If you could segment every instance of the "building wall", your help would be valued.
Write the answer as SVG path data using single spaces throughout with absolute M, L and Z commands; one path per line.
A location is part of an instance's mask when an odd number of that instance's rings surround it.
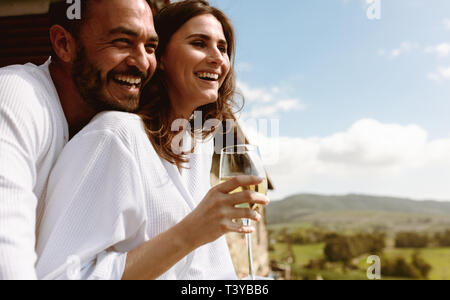
M 30 62 L 38 65 L 44 63 L 48 58 L 51 52 L 50 41 L 48 31 L 49 27 L 48 10 L 50 2 L 55 0 L 0 0 L 0 34 L 2 37 L 0 44 L 0 67 L 15 64 L 24 64 Z M 147 0 L 151 5 L 155 12 L 169 2 L 169 0 Z
M 43 64 L 50 54 L 50 41 L 48 33 L 48 18 L 47 14 L 37 14 L 37 15 L 2 17 L 0 19 L 0 36 L 2 36 L 2 40 L 0 50 L 0 67 L 15 64 L 24 64 L 30 62 L 37 64 Z
M 49 6 L 50 0 L 2 0 L 0 3 L 0 17 L 7 16 L 15 16 L 35 14 L 43 14 L 47 12 Z
M 262 276 L 266 277 L 270 273 L 268 247 L 268 236 L 265 227 L 264 221 L 260 221 L 262 222 L 256 225 L 256 232 L 252 236 L 253 259 L 254 263 L 255 273 L 258 276 Z M 227 236 L 227 240 L 234 266 L 239 278 L 241 279 L 249 275 L 247 246 L 245 236 L 244 234 L 230 233 Z M 263 220 L 265 220 L 265 214 L 263 214 Z

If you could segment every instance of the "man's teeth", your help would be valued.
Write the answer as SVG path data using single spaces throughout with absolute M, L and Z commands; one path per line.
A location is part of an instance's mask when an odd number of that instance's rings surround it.
M 130 77 L 130 76 L 117 75 L 116 77 L 115 75 L 115 79 L 121 82 L 131 85 L 139 85 L 141 82 L 141 78 Z
M 219 76 L 218 74 L 209 73 L 203 72 L 199 73 L 197 73 L 197 75 L 198 77 L 203 79 L 204 78 L 212 80 L 218 80 Z

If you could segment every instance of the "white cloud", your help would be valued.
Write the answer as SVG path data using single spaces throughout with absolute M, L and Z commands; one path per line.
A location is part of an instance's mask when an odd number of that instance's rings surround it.
M 450 30 L 450 19 L 444 19 L 443 22 L 442 22 L 445 28 L 445 29 Z
M 432 72 L 427 75 L 427 78 L 430 80 L 437 82 L 441 82 L 444 80 L 450 80 L 450 67 L 440 67 L 434 72 Z
M 409 42 L 404 42 L 399 46 L 401 47 L 391 50 L 390 54 L 390 58 L 394 59 L 395 58 L 399 57 L 401 55 L 408 53 L 417 48 L 418 48 L 418 44 Z
M 390 59 L 395 59 L 418 48 L 419 48 L 419 44 L 411 42 L 405 41 L 398 47 L 391 50 L 381 49 L 378 50 L 378 55 L 381 56 L 386 56 Z
M 339 132 L 327 137 L 298 138 L 280 137 L 257 132 L 254 128 L 244 127 L 251 142 L 260 145 L 264 157 L 271 157 L 267 169 L 277 189 L 269 195 L 275 200 L 297 193 L 309 192 L 327 194 L 362 193 L 380 195 L 388 195 L 418 199 L 427 199 L 450 200 L 450 193 L 447 180 L 450 176 L 450 139 L 430 140 L 425 130 L 416 125 L 383 124 L 375 120 L 364 119 L 358 121 L 345 132 Z M 276 161 L 272 159 L 277 150 Z
M 427 76 L 428 79 L 432 81 L 439 82 L 441 81 L 441 78 L 439 74 L 437 73 L 428 73 Z
M 255 102 L 257 101 L 261 103 L 267 103 L 272 101 L 273 100 L 273 96 L 270 90 L 268 90 L 260 88 L 255 88 L 251 87 L 247 84 L 241 81 L 237 81 L 237 87 L 243 95 L 244 96 L 246 101 Z
M 294 111 L 300 111 L 305 109 L 304 105 L 300 103 L 298 99 L 287 99 L 285 100 L 280 100 L 274 103 L 262 105 L 258 105 L 251 108 L 246 112 L 244 113 L 243 118 L 251 118 L 255 119 L 262 118 L 277 118 L 279 113 L 284 113 Z
M 293 110 L 303 110 L 304 108 L 305 107 L 301 104 L 300 104 L 299 100 L 295 99 L 283 99 L 285 100 L 281 100 L 276 103 L 276 107 L 280 109 L 281 111 L 286 112 Z
M 235 68 L 236 68 L 236 72 L 240 73 L 243 72 L 251 72 L 253 70 L 253 66 L 250 64 L 246 62 L 237 62 Z
M 363 119 L 354 124 L 347 132 L 342 133 L 338 133 L 332 136 L 321 139 L 320 144 L 320 150 L 317 157 L 324 162 L 355 167 L 372 168 L 395 167 L 400 164 L 417 163 L 416 157 L 427 137 L 426 132 L 415 125 L 403 126 L 392 124 L 388 125 L 380 123 L 374 120 L 367 119 Z
M 435 46 L 429 46 L 425 48 L 425 52 L 428 53 L 435 54 L 440 57 L 445 57 L 449 55 L 450 53 L 450 43 L 442 43 Z
M 302 101 L 294 97 L 289 97 L 286 93 L 287 88 L 283 88 L 276 86 L 264 88 L 253 87 L 239 80 L 237 84 L 238 89 L 244 97 L 246 105 L 245 109 L 241 117 L 245 119 L 256 118 L 278 118 L 280 113 L 285 113 L 295 111 L 303 111 L 306 107 L 302 102 Z

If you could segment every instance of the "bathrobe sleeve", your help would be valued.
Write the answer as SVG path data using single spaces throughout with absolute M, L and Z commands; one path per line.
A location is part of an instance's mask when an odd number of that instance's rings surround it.
M 36 255 L 34 251 L 35 239 L 36 209 L 38 200 L 34 190 L 37 180 L 37 172 L 36 163 L 45 143 L 46 122 L 43 117 L 42 108 L 34 92 L 35 87 L 28 83 L 23 77 L 23 73 L 9 74 L 5 71 L 0 70 L 0 280 L 36 279 L 36 273 L 34 267 L 36 260 Z
M 145 205 L 143 187 L 140 170 L 133 152 L 133 144 L 125 134 L 100 130 L 77 135 L 64 149 L 50 177 L 44 217 L 39 231 L 37 248 L 38 258 L 37 269 L 38 279 L 121 279 L 125 266 L 127 252 L 135 248 L 145 240 Z

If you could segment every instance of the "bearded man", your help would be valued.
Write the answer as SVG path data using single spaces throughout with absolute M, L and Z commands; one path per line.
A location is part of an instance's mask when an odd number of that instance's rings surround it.
M 36 231 L 42 218 L 43 204 L 49 174 L 64 145 L 99 112 L 107 110 L 134 112 L 138 109 L 140 96 L 143 87 L 154 73 L 156 66 L 155 50 L 159 41 L 154 28 L 151 8 L 145 0 L 82 0 L 81 5 L 81 19 L 70 20 L 67 16 L 68 4 L 64 1 L 53 3 L 50 8 L 51 26 L 49 32 L 53 51 L 51 56 L 45 64 L 38 66 L 31 64 L 10 66 L 0 69 L 0 279 L 36 279 L 35 263 L 37 258 L 35 253 Z

